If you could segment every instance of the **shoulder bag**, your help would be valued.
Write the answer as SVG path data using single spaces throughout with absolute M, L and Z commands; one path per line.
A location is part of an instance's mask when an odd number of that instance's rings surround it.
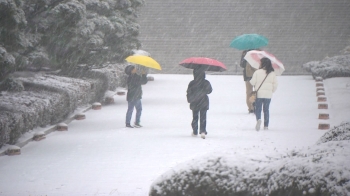
M 251 96 L 250 94 L 249 101 L 250 103 L 254 103 L 257 97 L 257 93 L 260 88 L 264 82 L 268 75 L 268 73 L 262 82 L 259 87 L 256 91 L 252 91 Z

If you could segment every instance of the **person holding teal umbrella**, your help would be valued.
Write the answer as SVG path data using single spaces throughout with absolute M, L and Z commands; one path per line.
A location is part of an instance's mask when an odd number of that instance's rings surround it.
M 248 112 L 250 113 L 254 113 L 255 109 L 254 108 L 254 103 L 250 102 L 249 98 L 253 90 L 253 86 L 251 85 L 250 81 L 254 73 L 257 69 L 253 68 L 244 58 L 247 52 L 251 51 L 249 50 L 244 50 L 242 53 L 242 54 L 240 62 L 240 67 L 244 68 L 243 69 L 243 78 L 245 83 L 246 89 L 246 103 L 248 108 Z
M 247 52 L 251 50 L 260 50 L 259 48 L 263 47 L 268 45 L 268 39 L 265 37 L 261 35 L 257 34 L 244 34 L 239 36 L 238 36 L 231 42 L 230 47 L 240 50 L 243 50 L 242 55 L 240 61 L 240 65 L 243 69 L 243 77 L 245 82 L 246 88 L 246 103 L 248 108 L 248 112 L 250 113 L 254 113 L 255 109 L 254 110 L 254 103 L 249 102 L 249 98 L 253 90 L 253 86 L 251 85 L 249 81 L 250 81 L 256 69 L 251 66 L 244 58 Z

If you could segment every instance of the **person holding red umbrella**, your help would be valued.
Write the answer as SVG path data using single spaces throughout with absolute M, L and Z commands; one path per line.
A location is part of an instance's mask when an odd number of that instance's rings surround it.
M 205 139 L 206 135 L 207 135 L 206 126 L 207 110 L 209 110 L 209 100 L 208 96 L 212 91 L 213 90 L 211 85 L 209 81 L 205 79 L 205 71 L 202 69 L 198 68 L 193 70 L 194 80 L 191 81 L 188 86 L 187 91 L 187 100 L 189 104 L 190 102 L 190 109 L 192 110 L 193 118 L 191 125 L 193 130 L 192 135 L 193 136 L 197 136 L 198 134 L 198 120 L 200 121 L 199 126 L 201 138 Z

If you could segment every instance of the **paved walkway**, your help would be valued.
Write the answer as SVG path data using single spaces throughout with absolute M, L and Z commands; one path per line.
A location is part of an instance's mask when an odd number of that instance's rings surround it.
M 278 78 L 280 86 L 275 95 L 271 104 L 271 118 L 270 131 L 254 131 L 255 116 L 247 114 L 246 107 L 244 103 L 244 84 L 241 76 L 206 76 L 212 84 L 214 90 L 210 97 L 210 109 L 208 113 L 208 138 L 204 139 L 190 137 L 191 131 L 190 125 L 191 115 L 185 96 L 187 85 L 192 79 L 192 75 L 154 75 L 155 81 L 144 86 L 142 123 L 145 127 L 138 129 L 128 129 L 124 127 L 125 114 L 127 106 L 124 96 L 115 96 L 115 104 L 103 106 L 102 110 L 88 110 L 85 120 L 70 122 L 68 131 L 54 132 L 48 135 L 46 139 L 39 142 L 31 142 L 21 149 L 22 154 L 18 156 L 0 156 L 0 195 L 121 195 L 125 196 L 146 195 L 152 182 L 165 172 L 181 163 L 212 153 L 230 150 L 239 150 L 258 147 L 266 149 L 266 153 L 277 149 L 281 151 L 306 147 L 314 144 L 326 131 L 318 129 L 318 114 L 315 82 L 311 76 L 283 76 Z

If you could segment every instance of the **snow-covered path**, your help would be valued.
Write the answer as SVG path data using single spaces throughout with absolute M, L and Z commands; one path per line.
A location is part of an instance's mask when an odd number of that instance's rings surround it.
M 18 156 L 0 156 L 0 195 L 121 195 L 126 196 L 147 195 L 152 182 L 163 173 L 180 163 L 202 156 L 208 153 L 257 147 L 265 149 L 266 154 L 274 150 L 299 149 L 303 147 L 313 145 L 326 131 L 318 130 L 318 114 L 315 82 L 311 76 L 278 76 L 279 86 L 272 100 L 270 110 L 270 130 L 255 131 L 255 116 L 247 113 L 245 102 L 245 88 L 242 76 L 207 75 L 207 79 L 211 82 L 214 90 L 209 96 L 210 100 L 210 108 L 208 112 L 207 139 L 191 137 L 191 112 L 186 101 L 186 91 L 188 83 L 193 79 L 192 75 L 154 75 L 156 81 L 150 82 L 144 87 L 142 123 L 144 127 L 139 129 L 126 129 L 124 124 L 127 103 L 124 96 L 115 95 L 115 103 L 104 107 L 100 110 L 91 110 L 86 113 L 86 120 L 70 122 L 68 131 L 54 132 L 48 135 L 46 139 L 39 142 L 31 142 L 21 149 L 22 154 Z M 346 120 L 341 118 L 330 120 L 331 126 L 337 125 L 331 123 Z M 330 112 L 335 112 L 337 104 L 333 103 Z M 342 83 L 350 84 L 349 78 L 343 78 Z M 347 111 L 341 109 L 342 115 L 349 115 Z M 327 86 L 334 84 L 326 81 Z M 344 99 L 350 98 L 349 92 Z

